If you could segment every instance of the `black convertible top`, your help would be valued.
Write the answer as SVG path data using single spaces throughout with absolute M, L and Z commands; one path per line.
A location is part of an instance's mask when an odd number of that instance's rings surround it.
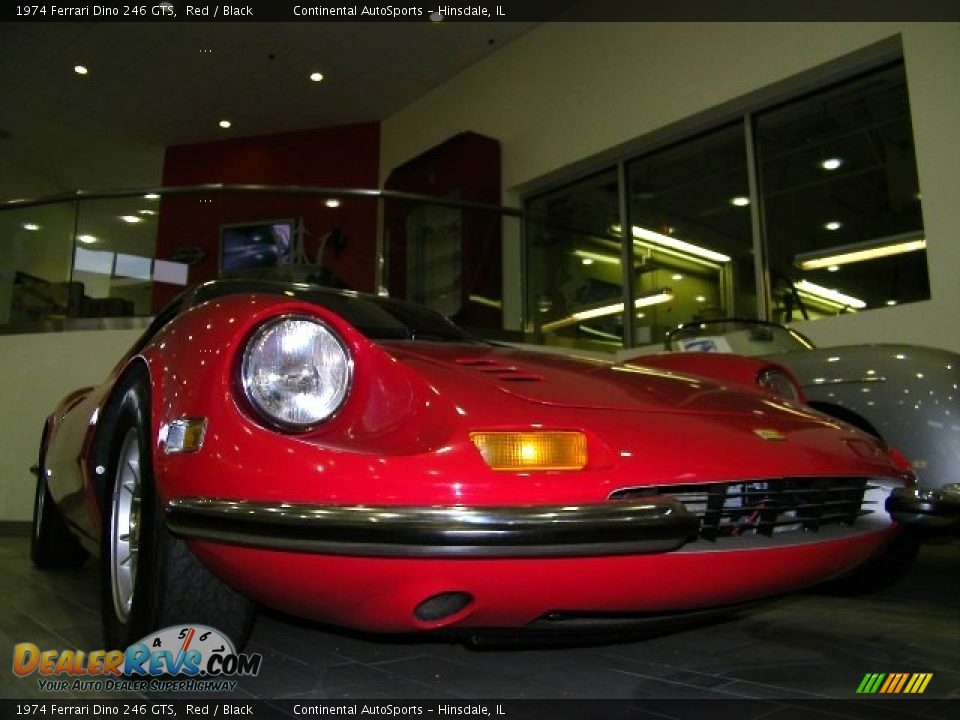
M 290 297 L 324 307 L 343 318 L 368 338 L 375 340 L 401 339 L 439 341 L 470 342 L 471 338 L 460 328 L 444 316 L 423 306 L 406 301 L 348 290 L 303 283 L 253 279 L 230 279 L 210 281 L 199 285 L 178 298 L 182 303 L 181 311 L 221 297 L 237 294 L 264 294 Z

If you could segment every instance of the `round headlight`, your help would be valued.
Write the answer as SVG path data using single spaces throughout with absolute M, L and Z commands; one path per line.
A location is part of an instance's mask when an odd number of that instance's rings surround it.
M 266 323 L 255 332 L 248 342 L 242 359 L 241 376 L 243 388 L 249 402 L 268 421 L 286 429 L 305 430 L 327 419 L 339 409 L 348 395 L 352 373 L 352 360 L 348 350 L 338 336 L 324 322 L 308 317 L 284 317 Z
M 757 378 L 758 385 L 767 391 L 780 398 L 796 403 L 801 403 L 801 394 L 799 389 L 790 377 L 785 373 L 772 367 L 761 372 Z

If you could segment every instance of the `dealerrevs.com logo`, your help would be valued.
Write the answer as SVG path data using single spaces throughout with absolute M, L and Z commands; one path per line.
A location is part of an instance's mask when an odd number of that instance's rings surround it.
M 38 675 L 38 686 L 41 691 L 188 692 L 232 692 L 238 684 L 234 678 L 257 676 L 262 662 L 262 654 L 237 653 L 231 640 L 214 628 L 199 625 L 169 627 L 147 636 L 123 650 L 98 650 L 87 652 L 76 650 L 41 650 L 35 643 L 23 642 L 14 646 L 13 673 L 21 678 Z

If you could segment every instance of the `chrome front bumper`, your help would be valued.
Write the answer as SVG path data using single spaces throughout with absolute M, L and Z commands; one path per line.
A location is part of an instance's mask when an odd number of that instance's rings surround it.
M 612 502 L 597 504 L 550 506 L 478 507 L 340 506 L 240 501 L 203 498 L 181 498 L 170 501 L 165 511 L 169 530 L 185 539 L 212 541 L 260 548 L 312 553 L 390 557 L 560 557 L 660 553 L 675 550 L 698 535 L 699 519 L 674 498 L 660 497 L 640 502 Z
M 913 528 L 939 533 L 960 532 L 960 485 L 953 484 L 937 490 L 926 490 L 918 488 L 900 488 L 893 490 L 886 502 L 886 510 L 893 519 L 909 528 Z

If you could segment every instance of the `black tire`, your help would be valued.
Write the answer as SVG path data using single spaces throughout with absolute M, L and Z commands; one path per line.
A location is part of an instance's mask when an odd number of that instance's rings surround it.
M 199 562 L 184 542 L 169 532 L 158 499 L 153 474 L 149 424 L 149 396 L 146 380 L 136 375 L 128 384 L 121 400 L 112 443 L 110 473 L 104 490 L 101 565 L 101 602 L 106 646 L 125 648 L 152 632 L 174 625 L 201 624 L 211 626 L 232 639 L 238 650 L 246 641 L 254 620 L 255 606 L 252 601 L 228 587 Z M 124 552 L 132 564 L 132 573 L 127 574 L 123 567 Z M 139 493 L 130 488 L 139 484 Z
M 87 557 L 87 553 L 81 545 L 78 539 L 71 533 L 54 501 L 47 485 L 44 458 L 45 433 L 41 448 L 38 466 L 31 538 L 30 556 L 35 567 L 43 569 L 74 568 L 83 564 Z
M 850 573 L 829 582 L 821 587 L 831 594 L 846 596 L 860 595 L 879 591 L 896 583 L 911 569 L 920 547 L 920 540 L 911 533 L 903 532 L 892 540 L 880 554 L 855 569 Z

